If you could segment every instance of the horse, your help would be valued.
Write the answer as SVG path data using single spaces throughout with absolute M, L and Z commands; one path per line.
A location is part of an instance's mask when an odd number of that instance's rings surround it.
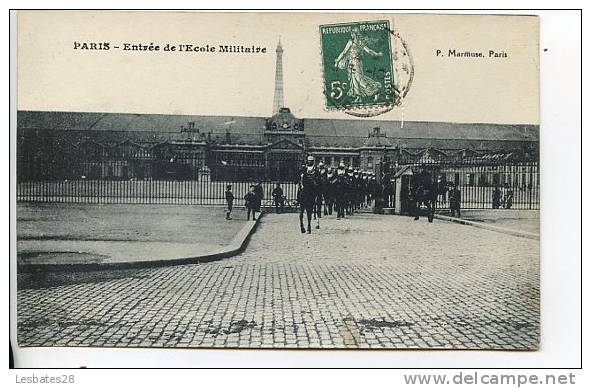
M 335 204 L 335 196 L 336 174 L 325 177 L 327 178 L 322 182 L 323 188 L 322 190 L 324 199 L 324 215 L 329 216 L 327 215 L 332 215 Z
M 428 222 L 433 222 L 435 212 L 437 204 L 437 199 L 439 195 L 444 194 L 447 189 L 447 182 L 440 176 L 435 180 L 433 176 L 433 171 L 428 171 L 424 168 L 419 174 L 413 175 L 411 192 L 413 201 L 413 208 L 414 220 L 419 220 L 421 208 L 423 204 L 427 207 L 427 212 Z
M 327 180 L 326 175 L 320 174 L 316 179 L 316 193 L 315 204 L 313 210 L 313 219 L 317 220 L 322 217 L 323 206 L 326 198 L 326 184 Z M 327 213 L 325 210 L 325 216 Z M 317 225 L 317 229 L 320 227 Z
M 304 227 L 303 218 L 304 211 L 306 212 L 307 220 L 307 233 L 311 234 L 311 224 L 312 216 L 315 211 L 317 206 L 318 188 L 319 183 L 313 175 L 304 172 L 301 177 L 298 187 L 299 216 L 301 233 L 306 233 L 306 228 Z M 317 218 L 317 222 L 316 229 L 320 229 L 319 218 Z

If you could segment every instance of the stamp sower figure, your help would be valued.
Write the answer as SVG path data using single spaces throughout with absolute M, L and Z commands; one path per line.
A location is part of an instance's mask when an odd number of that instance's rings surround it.
M 272 192 L 272 195 L 274 204 L 276 211 L 277 215 L 283 209 L 284 205 L 284 196 L 283 191 L 279 183 L 278 182 Z
M 254 185 L 251 185 L 249 191 L 244 197 L 245 202 L 245 206 L 247 210 L 247 221 L 250 220 L 250 215 L 252 212 L 253 221 L 257 220 L 256 219 L 255 215 L 256 209 L 256 198 L 255 189 Z
M 461 216 L 460 210 L 461 206 L 461 193 L 457 186 L 453 185 L 450 194 L 449 200 L 450 206 L 451 216 L 454 217 L 457 211 L 457 217 L 460 218 Z
M 349 88 L 347 95 L 353 99 L 353 103 L 360 103 L 362 97 L 372 97 L 377 101 L 381 87 L 381 84 L 366 75 L 364 71 L 362 58 L 364 53 L 368 54 L 375 57 L 382 56 L 383 53 L 372 50 L 366 45 L 365 40 L 361 35 L 358 28 L 354 28 L 351 33 L 351 38 L 347 43 L 342 51 L 335 60 L 335 67 L 342 70 L 347 70 L 349 84 Z
M 226 203 L 227 203 L 226 218 L 227 220 L 231 220 L 231 214 L 233 206 L 234 196 L 232 190 L 232 185 L 228 184 L 226 187 L 225 195 Z

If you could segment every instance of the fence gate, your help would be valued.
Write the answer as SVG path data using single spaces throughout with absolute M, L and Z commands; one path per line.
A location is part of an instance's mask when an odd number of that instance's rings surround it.
M 540 197 L 539 199 L 540 187 L 538 161 L 493 161 L 477 159 L 458 161 L 443 161 L 427 163 L 411 163 L 399 166 L 393 171 L 401 173 L 393 184 L 400 186 L 399 190 L 394 190 L 393 198 L 388 198 L 388 203 L 396 203 L 395 195 L 400 195 L 400 203 L 404 212 L 411 194 L 411 176 L 423 169 L 427 169 L 432 175 L 434 179 L 439 179 L 446 187 L 451 188 L 452 184 L 461 191 L 461 209 L 482 209 L 505 208 L 528 210 L 539 210 Z M 449 189 L 437 196 L 437 209 L 449 208 Z
M 92 141 L 85 141 L 75 146 L 57 141 L 47 141 L 43 144 L 20 143 L 17 150 L 17 201 L 91 203 L 183 204 L 196 205 L 225 205 L 225 189 L 228 184 L 232 184 L 235 198 L 240 202 L 253 183 L 261 182 L 264 192 L 264 205 L 270 204 L 271 192 L 276 184 L 280 184 L 287 199 L 292 202 L 296 200 L 298 178 L 304 155 L 301 150 L 286 150 L 265 152 L 258 150 L 211 152 L 189 145 L 163 143 L 149 148 L 127 141 L 110 148 Z M 406 196 L 409 184 L 391 178 L 404 169 L 428 168 L 449 183 L 453 183 L 461 190 L 463 209 L 493 208 L 493 196 L 501 196 L 502 207 L 518 209 L 539 209 L 539 173 L 537 160 L 494 160 L 480 157 L 453 161 L 405 162 L 399 161 L 380 167 L 380 183 L 391 183 L 386 200 L 387 205 L 395 204 L 395 195 Z M 448 194 L 438 195 L 438 208 L 449 207 Z

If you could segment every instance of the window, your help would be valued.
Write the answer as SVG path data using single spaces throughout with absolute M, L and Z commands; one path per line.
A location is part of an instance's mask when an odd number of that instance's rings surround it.
M 369 168 L 373 168 L 373 157 L 369 156 L 367 159 L 367 167 Z

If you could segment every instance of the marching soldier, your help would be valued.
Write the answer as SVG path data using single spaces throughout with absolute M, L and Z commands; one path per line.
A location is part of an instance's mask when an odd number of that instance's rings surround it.
M 326 180 L 326 188 L 324 194 L 325 206 L 325 210 L 328 210 L 328 215 L 332 215 L 333 208 L 335 204 L 335 187 L 337 178 L 333 168 L 329 167 L 327 171 Z
M 326 169 L 324 164 L 321 160 L 318 164 L 318 167 L 316 173 L 317 182 L 318 186 L 318 190 L 316 198 L 315 211 L 317 217 L 320 218 L 322 217 L 323 204 L 324 198 L 324 194 L 326 186 L 325 181 L 326 183 Z
M 300 185 L 298 185 L 297 200 L 298 203 L 301 203 L 300 193 L 301 191 L 301 183 L 305 175 L 312 175 L 316 178 L 316 169 L 314 161 L 314 157 L 310 155 L 310 156 L 307 157 L 306 162 L 305 164 L 302 164 L 300 176 Z
M 345 164 L 341 162 L 337 169 L 335 180 L 335 196 L 337 215 L 337 220 L 345 217 L 346 198 L 347 184 L 347 176 Z
M 305 171 L 303 172 L 309 175 L 313 175 L 316 176 L 317 174 L 317 169 L 315 163 L 314 157 L 311 155 L 310 154 L 307 158 L 305 166 Z
M 357 213 L 360 208 L 361 204 L 362 190 L 361 179 L 359 169 L 354 169 L 353 182 L 353 201 L 354 199 L 353 207 L 353 211 Z
M 392 198 L 394 194 L 394 187 L 392 181 L 391 175 L 389 172 L 384 174 L 382 181 L 382 194 L 384 201 L 384 206 L 390 208 L 394 206 Z
M 359 182 L 359 199 L 360 205 L 359 203 L 360 208 L 366 208 L 367 186 L 367 176 L 365 172 L 366 171 L 360 171 Z
M 316 229 L 320 228 L 319 220 L 320 216 L 316 217 L 318 210 L 317 204 L 319 180 L 319 173 L 315 165 L 314 157 L 310 155 L 307 158 L 305 168 L 300 176 L 300 182 L 298 186 L 298 201 L 300 209 L 299 212 L 300 224 L 301 232 L 305 234 L 306 230 L 304 227 L 303 218 L 304 210 L 306 213 L 308 224 L 307 232 L 311 234 L 310 225 L 312 216 L 317 219 Z
M 377 185 L 377 181 L 374 173 L 370 171 L 368 177 L 368 188 L 369 206 L 372 206 L 372 202 L 375 200 L 376 196 Z
M 369 201 L 368 182 L 368 174 L 366 171 L 362 171 L 361 177 L 362 183 L 362 203 L 363 207 L 367 208 L 368 206 Z
M 355 189 L 354 186 L 354 171 L 352 166 L 347 167 L 346 184 L 346 215 L 353 215 L 353 206 Z

